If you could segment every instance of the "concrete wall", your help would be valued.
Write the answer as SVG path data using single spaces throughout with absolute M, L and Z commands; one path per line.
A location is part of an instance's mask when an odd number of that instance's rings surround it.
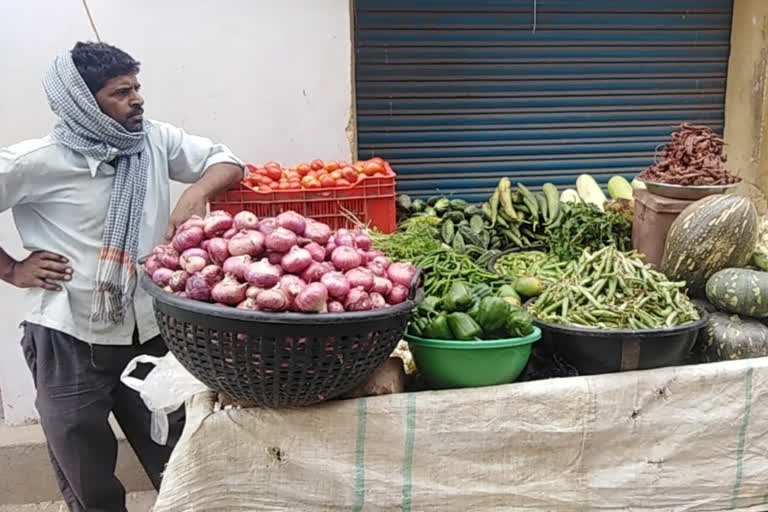
M 245 159 L 255 161 L 277 160 L 288 163 L 314 158 L 351 159 L 351 148 L 347 132 L 352 109 L 351 78 L 351 45 L 349 0 L 229 0 L 223 3 L 206 0 L 136 0 L 129 2 L 89 0 L 90 7 L 102 39 L 125 49 L 144 64 L 140 75 L 146 100 L 147 115 L 224 142 Z M 80 0 L 0 0 L 0 146 L 47 134 L 53 121 L 39 81 L 55 54 L 82 40 L 95 40 Z M 17 425 L 35 418 L 32 385 L 18 343 L 23 312 L 18 305 L 21 292 L 1 283 L 0 297 L 3 313 L 0 317 L 0 382 L 6 422 Z M 24 255 L 8 211 L 0 216 L 0 245 L 17 257 Z
M 728 157 L 727 166 L 744 178 L 745 183 L 739 192 L 747 194 L 753 198 L 762 214 L 768 213 L 765 197 L 768 192 L 768 107 L 766 80 L 768 76 L 768 3 L 764 0 L 735 0 L 734 6 L 726 100 L 725 129 Z

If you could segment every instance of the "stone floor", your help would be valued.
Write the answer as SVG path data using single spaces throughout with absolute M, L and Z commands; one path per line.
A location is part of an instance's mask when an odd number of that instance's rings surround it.
M 62 502 L 43 502 L 45 503 L 14 505 L 0 505 L 0 512 L 68 512 L 66 505 Z M 145 492 L 129 493 L 126 500 L 128 512 L 149 512 L 154 504 L 156 497 L 155 491 Z

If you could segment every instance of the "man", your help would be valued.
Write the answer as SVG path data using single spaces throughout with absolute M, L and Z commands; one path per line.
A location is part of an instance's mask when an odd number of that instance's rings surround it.
M 57 57 L 43 80 L 49 104 L 58 117 L 52 135 L 0 149 L 0 212 L 12 208 L 17 229 L 29 255 L 17 262 L 0 248 L 0 277 L 14 286 L 28 289 L 22 348 L 37 387 L 36 404 L 61 492 L 71 511 L 125 511 L 125 490 L 114 474 L 118 446 L 107 419 L 112 411 L 156 488 L 158 484 L 172 446 L 159 446 L 149 439 L 150 414 L 137 394 L 119 383 L 120 373 L 134 356 L 144 353 L 162 355 L 166 351 L 155 322 L 150 298 L 137 286 L 138 259 L 174 234 L 174 229 L 193 214 L 204 215 L 208 199 L 243 179 L 243 165 L 227 148 L 164 123 L 143 120 L 143 102 L 137 79 L 140 64 L 120 49 L 101 43 L 77 43 L 73 50 Z M 193 184 L 184 192 L 170 216 L 169 180 Z M 181 421 L 171 422 L 169 445 L 179 437 Z

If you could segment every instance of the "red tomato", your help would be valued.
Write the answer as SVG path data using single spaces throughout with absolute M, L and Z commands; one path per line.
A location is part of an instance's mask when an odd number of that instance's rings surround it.
M 280 168 L 276 167 L 272 166 L 274 167 L 268 167 L 266 168 L 267 172 L 267 176 L 268 176 L 273 180 L 277 181 L 278 180 L 282 177 L 282 172 Z
M 286 190 L 290 189 L 291 186 L 289 182 L 285 181 L 281 181 L 278 186 L 278 189 L 281 190 Z
M 341 178 L 339 179 L 337 179 L 336 182 L 335 181 L 337 187 L 346 187 L 351 186 L 351 184 L 347 179 Z
M 323 188 L 333 188 L 336 184 L 335 180 L 330 176 L 329 175 L 325 175 L 320 178 L 320 183 Z
M 384 168 L 379 162 L 370 161 L 364 165 L 363 169 L 363 173 L 368 176 L 372 176 L 378 173 L 384 173 Z
M 252 188 L 258 188 L 259 183 L 255 180 L 255 176 L 251 176 L 246 179 L 245 182 L 246 185 Z
M 272 188 L 269 186 L 264 184 L 259 186 L 258 191 L 264 193 L 270 193 L 272 192 Z
M 385 162 L 382 158 L 378 157 L 374 157 L 369 160 L 369 162 L 374 162 L 380 164 L 383 168 L 385 163 Z
M 288 185 L 289 185 L 289 190 L 300 190 L 302 187 L 300 182 L 296 181 L 290 181 Z
M 311 171 L 310 170 L 312 169 L 309 164 L 305 163 L 300 163 L 296 168 L 297 171 L 300 176 L 304 176 Z
M 281 165 L 277 162 L 273 161 L 271 161 L 264 164 L 264 168 L 277 167 L 275 168 L 282 169 Z
M 336 170 L 329 173 L 329 176 L 335 180 L 341 179 L 342 177 L 342 173 L 340 170 Z
M 339 161 L 337 162 L 340 169 L 345 167 L 350 166 L 350 163 L 349 163 L 345 161 Z
M 324 169 L 321 169 L 315 172 L 318 178 L 323 177 L 321 176 L 326 176 L 328 173 L 329 172 Z
M 301 179 L 301 175 L 296 171 L 289 171 L 287 172 L 286 172 L 285 176 L 288 181 L 295 180 L 299 180 Z
M 265 185 L 271 185 L 273 181 L 272 179 L 267 176 L 261 176 L 258 181 L 260 184 Z
M 308 176 L 304 176 L 301 180 L 301 184 L 305 186 L 308 182 L 313 180 L 317 178 L 314 176 L 306 175 Z
M 319 180 L 312 178 L 314 179 L 309 180 L 307 184 L 305 186 L 306 188 L 311 189 L 321 188 L 321 184 Z
M 348 182 L 353 183 L 358 180 L 358 173 L 356 169 L 348 166 L 341 170 L 342 177 L 348 181 Z
M 255 176 L 256 175 L 263 176 L 267 174 L 267 172 L 265 168 L 259 168 L 254 171 Z
M 312 161 L 310 165 L 313 170 L 318 170 L 323 168 L 324 167 L 324 163 L 321 159 L 316 159 Z
M 385 170 L 388 175 L 394 174 L 394 172 L 389 162 L 385 162 L 384 166 Z
M 256 166 L 253 164 L 248 163 L 246 166 L 249 172 L 253 173 L 257 170 L 257 166 Z
M 354 167 L 355 170 L 359 173 L 363 173 L 364 169 L 364 164 L 356 164 Z
M 339 165 L 338 163 L 333 161 L 328 161 L 330 162 L 326 162 L 324 166 L 325 170 L 330 172 L 339 169 Z

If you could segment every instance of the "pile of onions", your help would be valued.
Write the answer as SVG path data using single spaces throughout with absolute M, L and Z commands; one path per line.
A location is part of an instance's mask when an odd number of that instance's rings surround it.
M 213 211 L 204 218 L 194 216 L 180 227 L 170 244 L 158 246 L 144 264 L 144 269 L 158 285 L 180 297 L 253 311 L 318 313 L 375 310 L 407 301 L 409 286 L 416 270 L 409 263 L 392 263 L 382 251 L 372 250 L 371 238 L 362 229 L 332 231 L 328 225 L 302 216 L 294 211 L 281 212 L 277 217 L 259 218 L 251 212 L 242 211 L 233 216 L 225 211 Z

